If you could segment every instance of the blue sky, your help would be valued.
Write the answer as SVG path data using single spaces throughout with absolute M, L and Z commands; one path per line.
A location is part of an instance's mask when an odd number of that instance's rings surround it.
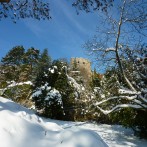
M 72 57 L 83 57 L 88 58 L 88 56 L 86 56 L 85 51 L 82 47 L 85 41 L 86 41 L 91 38 L 94 34 L 96 30 L 96 27 L 98 23 L 98 18 L 96 13 L 91 13 L 87 14 L 84 12 L 80 12 L 80 15 L 77 15 L 75 10 L 68 1 L 54 0 L 50 2 L 52 20 L 48 21 L 37 21 L 32 19 L 28 19 L 20 20 L 15 24 L 9 19 L 3 19 L 0 23 L 0 32 L 1 36 L 0 43 L 0 59 L 5 56 L 8 51 L 13 47 L 18 45 L 22 45 L 27 49 L 30 47 L 34 47 L 38 49 L 42 50 L 46 48 L 48 49 L 49 53 L 53 59 L 63 58 L 67 58 L 69 59 Z

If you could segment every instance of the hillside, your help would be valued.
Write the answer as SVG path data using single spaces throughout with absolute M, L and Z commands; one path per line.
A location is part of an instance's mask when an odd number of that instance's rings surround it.
M 132 135 L 133 133 L 130 129 L 125 129 L 121 126 L 99 125 L 83 122 L 70 122 L 53 120 L 49 119 L 41 118 L 35 115 L 32 111 L 25 108 L 17 104 L 10 100 L 0 97 L 0 136 L 1 140 L 0 145 L 2 147 L 55 147 L 108 147 L 106 146 L 115 147 L 121 147 L 125 146 L 130 147 L 143 147 L 147 146 L 147 141 L 136 138 Z

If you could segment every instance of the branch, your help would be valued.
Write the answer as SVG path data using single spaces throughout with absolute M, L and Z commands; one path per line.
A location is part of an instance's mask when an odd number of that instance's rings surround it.
M 115 44 L 115 50 L 116 56 L 120 70 L 122 73 L 122 75 L 124 79 L 125 80 L 127 85 L 128 85 L 130 89 L 136 92 L 138 92 L 136 90 L 126 76 L 123 68 L 122 63 L 120 59 L 119 52 L 118 54 L 119 45 L 119 41 L 121 33 L 121 29 L 123 24 L 123 15 L 125 14 L 123 14 L 125 10 L 126 0 L 124 0 L 124 2 L 122 8 L 121 14 L 118 26 L 118 30 Z
M 107 48 L 105 51 L 105 52 L 114 51 L 115 53 L 116 49 L 114 48 Z
M 108 98 L 105 100 L 103 100 L 99 102 L 95 103 L 95 107 L 96 106 L 100 105 L 108 101 L 116 99 L 125 99 L 129 100 L 129 101 L 137 98 L 137 95 L 133 96 L 116 96 Z
M 120 108 L 129 108 L 142 109 L 142 107 L 138 105 L 128 104 L 119 104 L 121 105 L 117 105 L 110 110 L 105 110 L 101 108 L 98 106 L 97 107 L 100 111 L 106 115 L 111 113 L 119 109 Z M 147 109 L 147 106 L 146 107 Z
M 146 99 L 140 95 L 139 96 L 139 97 L 141 100 L 147 104 L 147 99 Z
M 111 100 L 118 99 L 125 99 L 131 101 L 135 103 L 142 108 L 147 108 L 147 105 L 146 104 L 142 104 L 142 102 L 136 99 L 138 95 L 133 95 L 135 96 L 117 96 L 111 97 L 96 103 L 93 105 L 97 107 L 98 106 L 99 108 L 99 104 L 100 105 Z M 147 101 L 147 100 L 143 98 L 141 99 L 144 100 L 146 103 Z
M 28 1 L 29 0 L 26 0 L 24 3 L 20 4 L 20 6 L 15 10 L 20 10 L 23 6 L 27 5 Z

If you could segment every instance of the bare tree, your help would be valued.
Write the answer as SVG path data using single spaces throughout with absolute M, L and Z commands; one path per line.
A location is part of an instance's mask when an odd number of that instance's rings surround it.
M 105 12 L 107 12 L 107 9 L 114 4 L 113 3 L 114 0 L 75 0 L 72 5 L 77 9 L 77 11 L 78 13 L 80 9 L 81 10 L 83 11 L 83 10 L 87 12 L 87 13 L 90 12 L 94 11 L 101 10 Z
M 12 0 L 8 3 L 0 2 L 0 20 L 4 19 L 5 18 L 10 18 L 14 21 L 12 22 L 17 22 L 15 21 L 19 19 L 22 18 L 20 19 L 29 18 L 33 18 L 38 20 L 43 19 L 48 19 L 52 18 L 50 16 L 49 2 L 46 0 L 45 1 L 39 0 Z
M 17 19 L 32 18 L 39 20 L 44 19 L 42 20 L 47 19 L 47 20 L 51 19 L 50 13 L 50 9 L 49 5 L 50 1 L 48 0 L 4 0 L 0 1 L 0 20 L 4 19 L 5 18 L 11 18 L 15 24 Z M 74 0 L 73 2 L 72 0 L 72 5 L 76 8 L 77 12 L 80 10 L 84 10 L 89 13 L 92 7 L 92 10 L 97 10 L 102 9 L 100 10 L 106 11 L 108 7 L 112 4 L 113 0 L 78 0 Z
M 127 73 L 127 69 L 125 69 L 125 62 L 123 62 L 125 54 L 124 49 L 128 48 L 133 49 L 140 46 L 144 41 L 145 43 L 145 38 L 147 34 L 147 10 L 146 12 L 147 2 L 144 0 L 120 0 L 114 3 L 113 8 L 110 8 L 109 11 L 101 16 L 102 21 L 101 25 L 99 25 L 98 29 L 97 34 L 92 41 L 88 41 L 85 45 L 85 47 L 88 51 L 89 54 L 94 56 L 96 61 L 101 64 L 102 62 L 105 66 L 103 67 L 107 68 L 110 66 L 116 67 L 119 69 L 119 73 L 125 84 L 125 87 L 118 89 L 118 95 L 112 97 L 108 97 L 99 102 L 95 103 L 95 106 L 104 113 L 107 114 L 122 108 L 130 107 L 138 109 L 147 109 L 147 96 L 146 85 L 139 89 L 139 85 L 130 79 L 130 74 Z M 123 98 L 123 103 L 118 103 L 109 108 L 111 110 L 104 110 L 99 106 L 109 101 L 116 100 L 120 102 Z M 144 64 L 146 59 L 146 54 L 142 59 L 142 68 L 144 68 L 145 72 L 141 73 L 141 72 L 137 74 L 146 77 L 146 64 Z M 132 64 L 134 66 L 137 68 L 141 68 L 137 65 Z M 142 48 L 138 48 L 138 50 L 140 49 Z M 121 87 L 121 82 L 120 85 Z

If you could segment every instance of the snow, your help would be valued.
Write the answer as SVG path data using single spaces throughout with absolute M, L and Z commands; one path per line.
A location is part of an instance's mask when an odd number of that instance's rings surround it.
M 24 85 L 24 84 L 28 85 L 32 85 L 32 82 L 30 81 L 23 82 L 17 83 L 14 81 L 10 81 L 13 82 L 9 85 L 8 86 L 8 87 L 12 87 L 20 85 Z
M 58 101 L 61 105 L 62 103 L 62 101 L 60 92 L 54 88 L 48 92 L 46 97 L 45 98 L 46 102 L 47 101 L 50 99 L 54 99 L 56 96 L 58 99 Z
M 42 95 L 44 89 L 45 90 L 46 88 L 47 94 L 45 98 L 45 101 L 49 101 L 51 99 L 55 99 L 55 96 L 57 101 L 58 99 L 58 103 L 61 104 L 62 104 L 62 100 L 61 97 L 62 97 L 59 91 L 54 88 L 51 88 L 51 86 L 48 86 L 48 83 L 45 83 L 44 85 L 36 89 L 38 90 L 34 92 L 31 97 L 33 98 L 34 97 L 40 97 L 38 96 Z
M 140 94 L 140 92 L 137 92 L 126 89 L 122 88 L 124 89 L 119 89 L 119 93 L 122 94 L 130 94 L 131 95 L 136 94 Z
M 71 71 L 71 73 L 80 73 L 80 71 Z
M 49 71 L 52 73 L 56 72 L 54 70 L 54 67 L 53 69 L 49 68 Z
M 57 70 L 58 69 L 57 66 L 53 66 L 53 68 L 50 68 L 48 69 L 52 74 L 55 73 L 55 68 Z
M 116 51 L 116 49 L 111 47 L 112 48 L 108 48 L 104 51 L 108 52 L 111 51 Z
M 42 90 L 40 89 L 38 90 L 32 94 L 32 97 L 38 96 L 42 94 Z
M 109 110 L 104 110 L 98 106 L 96 106 L 98 109 L 106 115 L 112 113 L 114 111 L 120 110 L 118 109 L 121 108 L 130 108 L 141 109 L 142 107 L 143 106 L 132 104 L 120 104 L 118 105 L 117 105 L 111 109 Z M 146 108 L 146 107 L 145 106 L 145 108 Z
M 109 147 L 138 147 L 143 147 L 147 146 L 147 140 L 141 140 L 133 136 L 132 130 L 123 128 L 122 126 L 112 125 L 105 125 L 99 124 L 99 125 L 91 123 L 83 122 L 74 122 L 60 121 L 42 118 L 35 115 L 33 111 L 27 109 L 15 103 L 10 100 L 0 97 L 0 137 L 1 141 L 0 143 L 0 147 Z
M 30 81 L 22 82 L 18 83 L 14 81 L 7 81 L 8 85 L 9 84 L 6 88 L 0 89 L 0 96 L 1 94 L 2 96 L 5 91 L 6 90 L 12 87 L 23 85 L 32 85 L 34 84 Z
M 75 79 L 67 75 L 67 77 L 69 81 L 70 84 L 74 86 L 75 89 L 79 92 L 86 90 L 85 89 L 82 84 L 78 84 Z

